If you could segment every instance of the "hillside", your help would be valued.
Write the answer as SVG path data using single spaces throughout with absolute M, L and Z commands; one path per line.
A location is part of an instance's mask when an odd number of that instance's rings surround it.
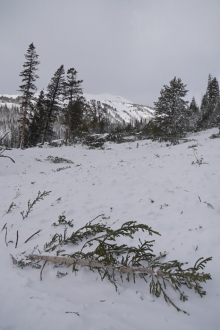
M 122 122 L 128 123 L 133 120 L 139 120 L 137 121 L 143 120 L 150 121 L 148 120 L 154 116 L 154 110 L 150 107 L 144 105 L 134 104 L 130 101 L 118 96 L 114 96 L 109 94 L 93 95 L 95 94 L 84 94 L 84 96 L 88 102 L 95 100 L 101 102 L 102 105 L 107 105 L 109 114 L 112 122 L 119 122 L 124 123 Z M 14 106 L 20 107 L 19 100 L 19 96 L 17 95 L 0 94 L 0 107 L 4 107 L 6 105 L 10 110 Z M 36 97 L 38 94 L 36 92 Z
M 219 330 L 220 318 L 219 312 L 220 300 L 219 274 L 220 270 L 220 201 L 220 175 L 219 168 L 220 146 L 219 139 L 208 139 L 213 133 L 217 133 L 218 129 L 213 129 L 191 135 L 188 142 L 173 146 L 148 140 L 122 144 L 106 143 L 103 150 L 92 150 L 80 145 L 56 148 L 30 148 L 25 150 L 15 149 L 3 153 L 15 159 L 15 164 L 8 159 L 1 158 L 0 178 L 2 194 L 0 206 L 0 224 L 2 231 L 0 237 L 0 261 L 1 265 L 0 280 L 1 299 L 0 306 L 0 328 L 17 330 L 32 329 L 41 329 L 114 330 L 156 330 L 161 329 L 198 330 Z M 64 226 L 52 226 L 53 222 L 57 224 L 59 216 L 65 216 L 67 222 L 71 220 L 74 227 L 66 226 L 68 236 L 96 217 L 95 223 L 106 224 L 113 229 L 119 228 L 124 222 L 133 221 L 147 225 L 162 235 L 150 235 L 141 231 L 135 234 L 133 239 L 129 237 L 118 237 L 118 243 L 136 245 L 145 240 L 155 240 L 153 249 L 155 254 L 166 251 L 165 261 L 176 259 L 184 263 L 184 267 L 191 267 L 201 257 L 213 257 L 213 260 L 207 263 L 204 272 L 211 274 L 213 279 L 201 284 L 207 294 L 202 298 L 186 287 L 182 288 L 189 299 L 185 302 L 179 300 L 178 294 L 168 286 L 167 291 L 173 302 L 191 315 L 180 312 L 164 301 L 163 297 L 157 298 L 149 293 L 149 284 L 137 277 L 136 283 L 119 280 L 120 276 L 116 276 L 118 290 L 105 278 L 101 280 L 97 271 L 91 272 L 88 267 L 81 267 L 77 273 L 72 272 L 72 267 L 60 266 L 54 269 L 54 264 L 48 262 L 44 268 L 40 282 L 40 270 L 29 267 L 20 268 L 13 263 L 10 255 L 19 260 L 32 253 L 56 256 L 59 249 L 61 254 L 76 252 L 81 246 L 66 245 L 46 253 L 44 244 L 52 239 L 56 233 L 63 234 Z M 23 219 L 21 213 L 26 214 L 29 199 L 32 203 L 40 191 L 49 193 L 34 205 L 32 211 Z M 48 156 L 63 158 L 60 163 L 52 163 L 53 158 Z M 73 162 L 65 164 L 65 159 Z
M 112 121 L 116 121 L 128 123 L 135 120 L 142 121 L 140 120 L 145 120 L 148 122 L 154 115 L 154 110 L 150 107 L 143 105 L 134 104 L 130 101 L 118 96 L 114 96 L 107 94 L 96 95 L 90 94 L 84 94 L 85 98 L 89 101 L 94 100 L 99 101 L 104 105 L 108 105 L 109 107 L 108 111 L 111 117 Z

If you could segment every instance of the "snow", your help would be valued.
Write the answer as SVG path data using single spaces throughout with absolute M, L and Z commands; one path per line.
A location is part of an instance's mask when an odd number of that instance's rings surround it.
M 84 94 L 85 97 L 88 101 L 95 100 L 108 105 L 117 110 L 115 112 L 111 109 L 108 110 L 111 116 L 116 120 L 120 120 L 128 123 L 132 120 L 130 119 L 135 119 L 139 121 L 142 119 L 149 121 L 154 115 L 154 110 L 151 108 L 147 106 L 143 105 L 134 104 L 130 101 L 125 99 L 124 98 L 119 96 L 115 96 L 108 94 L 95 95 L 91 94 Z
M 5 245 L 5 228 L 0 234 L 0 262 L 1 266 L 0 279 L 1 298 L 0 303 L 0 330 L 46 329 L 131 330 L 161 329 L 214 330 L 220 329 L 220 288 L 219 284 L 220 264 L 220 173 L 219 169 L 220 153 L 220 139 L 208 139 L 218 129 L 214 129 L 189 136 L 193 141 L 174 146 L 147 140 L 136 142 L 120 144 L 107 143 L 104 150 L 90 150 L 83 146 L 33 148 L 25 150 L 14 149 L 3 153 L 15 159 L 15 164 L 6 158 L 1 158 L 0 178 L 2 194 L 0 206 L 0 230 L 7 222 L 7 236 Z M 78 229 L 100 214 L 105 214 L 103 221 L 114 228 L 129 220 L 145 223 L 161 233 L 161 236 L 152 236 L 155 241 L 154 250 L 155 254 L 165 251 L 169 252 L 166 260 L 178 259 L 192 266 L 199 257 L 214 257 L 207 265 L 204 271 L 211 274 L 212 280 L 202 285 L 208 294 L 202 299 L 191 290 L 183 289 L 190 299 L 182 303 L 174 291 L 167 291 L 177 305 L 188 312 L 190 316 L 177 311 L 166 303 L 162 297 L 156 298 L 149 293 L 149 284 L 138 280 L 135 284 L 131 282 L 118 282 L 118 293 L 107 279 L 101 280 L 96 272 L 92 273 L 88 268 L 81 268 L 76 277 L 70 268 L 55 268 L 51 262 L 46 264 L 40 282 L 40 270 L 27 267 L 22 269 L 13 264 L 10 256 L 28 255 L 33 252 L 43 251 L 43 247 L 60 228 L 51 226 L 61 214 L 65 214 L 68 221 L 74 219 L 74 228 L 69 228 L 68 232 Z M 32 212 L 23 220 L 20 213 L 27 210 L 27 201 L 35 199 L 39 191 L 52 191 L 49 195 L 34 205 Z M 55 164 L 45 160 L 49 156 L 60 157 L 71 160 L 74 164 Z M 141 231 L 129 242 L 133 245 L 138 244 L 138 239 L 153 239 Z M 69 274 L 61 279 L 56 276 L 58 270 Z M 203 158 L 203 165 L 191 164 L 196 161 L 194 153 L 198 159 Z M 11 213 L 6 213 L 12 202 L 16 204 Z M 25 243 L 26 239 L 39 230 L 43 230 Z M 17 230 L 19 235 L 17 249 L 15 245 Z M 196 151 L 188 147 L 197 144 Z M 64 170 L 56 171 L 56 169 L 69 166 Z M 55 250 L 49 255 L 57 255 Z
M 17 95 L 5 94 L 0 94 L 0 98 L 1 97 L 14 98 L 15 100 L 18 96 L 22 96 L 18 94 Z
M 115 102 L 132 103 L 132 102 L 120 96 L 116 96 L 109 94 L 98 94 L 100 95 L 93 94 L 89 94 L 85 93 L 84 96 L 87 100 L 94 100 L 98 101 L 103 102 L 105 103 L 106 101 Z
M 18 104 L 7 102 L 0 102 L 0 107 L 4 107 L 6 105 L 8 109 L 11 109 L 15 106 L 20 106 Z
M 144 120 L 149 121 L 154 115 L 154 110 L 148 106 L 142 105 L 134 104 L 130 101 L 122 97 L 108 94 L 102 94 L 98 95 L 90 94 L 83 94 L 87 101 L 95 100 L 100 102 L 106 104 L 112 108 L 108 109 L 109 116 L 113 122 L 125 123 L 129 123 L 133 120 L 139 120 L 137 121 Z M 15 103 L 0 102 L 0 106 L 8 105 L 6 106 L 11 109 L 13 105 L 21 106 Z M 0 94 L 0 97 L 3 96 L 16 99 L 19 95 Z M 35 97 L 39 97 L 39 92 L 35 92 Z

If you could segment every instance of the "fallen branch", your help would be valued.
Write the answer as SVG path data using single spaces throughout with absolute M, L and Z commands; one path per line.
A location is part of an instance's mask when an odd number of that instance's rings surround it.
M 17 231 L 17 235 L 16 238 L 17 236 L 16 241 L 15 248 L 17 248 L 18 240 L 19 236 L 18 233 L 18 229 Z
M 198 259 L 192 267 L 185 268 L 186 263 L 175 260 L 162 262 L 162 259 L 167 256 L 167 252 L 161 253 L 157 256 L 153 253 L 153 246 L 154 240 L 142 242 L 140 238 L 138 246 L 129 246 L 125 244 L 119 245 L 116 240 L 120 237 L 128 237 L 133 238 L 135 233 L 141 230 L 146 231 L 151 235 L 155 234 L 160 236 L 160 233 L 153 230 L 148 226 L 144 224 L 139 224 L 135 221 L 128 221 L 115 230 L 107 225 L 100 222 L 93 224 L 90 222 L 77 230 L 74 230 L 70 236 L 67 236 L 67 228 L 65 228 L 63 234 L 57 233 L 50 239 L 52 240 L 44 245 L 44 254 L 49 250 L 55 250 L 58 245 L 63 246 L 68 244 L 77 245 L 82 242 L 84 243 L 80 250 L 70 254 L 63 254 L 59 256 L 60 253 L 66 251 L 64 249 L 57 251 L 57 256 L 43 255 L 39 254 L 35 256 L 34 251 L 30 255 L 18 257 L 17 265 L 22 268 L 26 266 L 30 266 L 34 268 L 41 268 L 40 280 L 42 277 L 43 268 L 47 262 L 57 263 L 61 265 L 71 265 L 74 272 L 78 271 L 80 266 L 84 266 L 88 267 L 90 271 L 97 271 L 102 281 L 105 277 L 114 287 L 117 292 L 117 283 L 118 277 L 115 276 L 117 272 L 122 282 L 125 276 L 127 281 L 133 280 L 135 282 L 136 277 L 140 278 L 149 283 L 150 293 L 157 297 L 163 296 L 166 302 L 171 304 L 177 311 L 181 310 L 172 300 L 166 292 L 169 286 L 178 292 L 180 300 L 185 301 L 189 299 L 180 287 L 185 286 L 189 289 L 194 289 L 197 294 L 202 298 L 206 293 L 201 284 L 211 279 L 211 274 L 202 272 L 207 262 L 213 259 L 210 257 L 205 259 L 202 257 Z M 58 225 L 69 223 L 65 218 L 59 217 Z M 182 312 L 187 313 L 183 309 Z
M 9 158 L 12 162 L 16 163 L 15 162 L 11 157 L 7 156 L 1 154 L 0 157 Z
M 31 238 L 43 230 L 39 230 L 36 232 L 27 239 L 24 243 L 27 243 Z
M 148 268 L 129 267 L 121 266 L 106 265 L 106 264 L 100 262 L 81 259 L 72 258 L 68 257 L 69 258 L 52 256 L 40 255 L 29 255 L 29 258 L 32 259 L 42 260 L 56 263 L 75 264 L 77 264 L 83 266 L 87 266 L 93 268 L 103 268 L 107 269 L 118 270 L 119 272 L 130 273 L 134 273 L 149 274 L 165 276 L 165 273 L 159 270 L 156 273 L 152 270 Z
M 41 269 L 40 276 L 40 281 L 42 281 L 42 273 L 45 266 L 47 262 L 48 261 L 45 261 Z
M 7 239 L 7 226 L 4 227 L 5 231 L 5 242 L 6 246 L 8 246 Z

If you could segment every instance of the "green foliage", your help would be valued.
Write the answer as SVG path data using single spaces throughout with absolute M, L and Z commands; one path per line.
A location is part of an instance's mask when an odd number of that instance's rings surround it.
M 19 91 L 23 93 L 21 98 L 22 102 L 21 104 L 23 112 L 23 115 L 21 121 L 21 136 L 20 147 L 23 148 L 27 143 L 27 128 L 29 121 L 28 115 L 28 111 L 32 110 L 32 102 L 34 94 L 37 88 L 36 87 L 34 83 L 38 77 L 36 73 L 37 69 L 37 65 L 41 62 L 38 61 L 38 55 L 37 55 L 35 50 L 35 46 L 31 43 L 25 55 L 26 61 L 23 65 L 23 69 L 20 74 L 22 78 L 22 85 L 18 86 L 20 87 Z
M 52 171 L 54 172 L 58 172 L 62 170 L 64 170 L 72 167 L 70 166 L 66 166 L 68 167 L 62 167 Z
M 11 213 L 13 209 L 13 208 L 17 206 L 14 202 L 12 202 L 9 207 L 7 211 L 6 210 L 6 214 Z
M 45 96 L 46 114 L 43 130 L 42 137 L 42 143 L 43 145 L 46 140 L 50 141 L 53 137 L 54 134 L 53 129 L 54 123 L 57 119 L 60 109 L 60 104 L 61 98 L 64 94 L 64 90 L 65 80 L 64 76 L 65 72 L 64 67 L 62 64 L 57 70 L 51 80 L 47 88 L 46 97 Z
M 199 127 L 202 129 L 205 129 L 213 127 L 218 126 L 218 122 L 220 114 L 220 97 L 219 86 L 218 82 L 216 78 L 214 78 L 210 74 L 208 78 L 207 90 L 202 99 L 201 106 L 201 119 L 199 123 Z
M 73 227 L 73 223 L 72 225 L 73 220 L 69 221 L 66 221 L 66 216 L 64 215 L 60 215 L 58 219 L 58 223 L 56 223 L 56 222 L 52 224 L 52 226 L 56 226 L 54 227 L 61 225 L 61 224 L 66 225 L 70 226 L 68 227 Z
M 73 164 L 74 162 L 70 160 L 60 157 L 48 156 L 47 159 L 48 160 L 52 163 L 58 164 L 59 163 L 64 163 Z
M 42 137 L 44 126 L 46 119 L 46 109 L 45 96 L 43 90 L 40 93 L 38 98 L 36 104 L 33 105 L 33 109 L 31 113 L 30 114 L 30 121 L 28 129 L 28 146 L 33 147 L 31 146 L 35 146 L 42 141 Z
M 41 264 L 40 260 L 36 261 L 34 261 L 34 260 L 27 257 L 28 256 L 23 256 L 23 254 L 18 258 L 16 260 L 12 254 L 11 256 L 13 263 L 14 264 L 23 269 L 24 267 L 31 266 L 33 268 L 39 269 L 41 268 Z
M 175 78 L 170 81 L 170 86 L 165 85 L 161 92 L 157 102 L 155 102 L 155 118 L 151 124 L 154 135 L 158 135 L 160 137 L 167 137 L 171 140 L 175 140 L 178 136 L 179 137 L 183 136 L 185 131 L 186 125 L 186 111 L 188 102 L 183 99 L 187 95 L 186 85 L 183 84 L 180 78 L 173 77 Z
M 45 191 L 41 193 L 39 190 L 37 197 L 36 197 L 32 203 L 29 199 L 28 204 L 28 208 L 25 214 L 25 211 L 22 211 L 21 213 L 23 220 L 28 217 L 29 213 L 33 210 L 33 206 L 38 202 L 41 200 L 45 199 L 43 198 L 49 195 L 51 191 Z
M 103 147 L 103 146 L 106 141 L 106 140 L 103 136 L 103 135 L 96 134 L 92 134 L 92 135 L 87 134 L 84 139 L 83 142 L 83 144 L 87 145 L 91 149 L 99 148 Z
M 70 139 L 76 137 L 74 136 L 80 135 L 80 130 L 82 125 L 83 119 L 83 112 L 85 105 L 86 101 L 82 96 L 83 92 L 81 86 L 82 80 L 77 80 L 77 72 L 74 68 L 70 68 L 67 72 L 67 77 L 64 86 L 65 88 L 64 95 L 66 102 L 62 110 L 62 122 L 66 128 L 66 141 L 70 142 Z
M 196 160 L 197 161 L 192 161 L 192 163 L 190 164 L 195 165 L 199 165 L 199 166 L 203 164 L 209 164 L 203 161 L 203 157 L 202 157 L 199 159 L 196 155 L 194 151 L 196 149 L 193 149 L 193 153 Z
M 210 274 L 201 273 L 200 270 L 203 270 L 207 262 L 212 260 L 212 258 L 199 258 L 196 262 L 194 266 L 186 269 L 181 268 L 184 264 L 176 260 L 163 263 L 160 262 L 159 258 L 157 258 L 154 263 L 154 267 L 159 267 L 164 274 L 160 277 L 154 275 L 150 275 L 151 280 L 150 285 L 150 293 L 154 294 L 156 297 L 160 297 L 161 294 L 163 294 L 165 301 L 169 303 L 175 307 L 179 311 L 181 310 L 174 304 L 165 291 L 168 285 L 172 287 L 174 290 L 179 292 L 179 296 L 180 300 L 184 301 L 189 300 L 185 293 L 180 289 L 184 285 L 190 289 L 194 289 L 195 293 L 196 293 L 203 297 L 206 293 L 200 284 L 201 282 L 205 282 L 212 279 Z
M 162 295 L 167 303 L 169 303 L 179 311 L 181 310 L 171 299 L 168 294 L 168 287 L 179 293 L 180 300 L 185 301 L 189 299 L 182 289 L 182 286 L 192 289 L 202 298 L 206 293 L 200 284 L 212 279 L 211 275 L 203 272 L 205 264 L 213 258 L 199 258 L 193 267 L 185 268 L 182 267 L 188 263 L 183 263 L 176 260 L 163 262 L 163 259 L 167 256 L 166 252 L 161 253 L 157 257 L 153 251 L 153 246 L 154 240 L 146 241 L 139 240 L 138 246 L 130 246 L 126 244 L 118 244 L 117 240 L 121 237 L 128 237 L 132 239 L 138 231 L 147 231 L 150 236 L 154 234 L 161 235 L 149 226 L 132 221 L 127 222 L 117 229 L 112 229 L 107 224 L 99 223 L 92 223 L 92 221 L 75 231 L 73 231 L 71 235 L 67 235 L 67 228 L 66 226 L 63 234 L 56 233 L 52 238 L 50 242 L 45 244 L 44 248 L 45 252 L 53 251 L 59 246 L 64 246 L 68 244 L 81 245 L 81 249 L 71 254 L 64 253 L 65 249 L 57 251 L 57 255 L 61 253 L 62 256 L 70 257 L 76 260 L 86 260 L 92 262 L 97 262 L 97 265 L 104 265 L 91 268 L 92 271 L 97 270 L 102 280 L 106 278 L 112 283 L 117 291 L 118 271 L 122 282 L 125 275 L 119 270 L 126 266 L 128 270 L 125 274 L 127 281 L 133 280 L 135 282 L 137 276 L 149 283 L 150 293 L 158 297 Z M 72 222 L 67 222 L 65 216 L 60 216 L 57 224 L 52 225 L 57 226 L 62 224 L 72 226 Z M 72 265 L 73 271 L 77 272 L 80 266 L 75 263 Z M 147 273 L 146 269 L 150 270 Z

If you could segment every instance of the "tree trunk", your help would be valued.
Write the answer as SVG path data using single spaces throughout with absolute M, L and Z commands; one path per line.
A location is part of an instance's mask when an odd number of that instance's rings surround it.
M 149 274 L 160 275 L 162 276 L 166 274 L 158 269 L 157 273 L 152 270 L 147 268 L 129 267 L 121 265 L 122 266 L 105 265 L 104 263 L 96 261 L 91 261 L 83 259 L 69 258 L 52 256 L 38 255 L 32 255 L 33 254 L 29 255 L 30 260 L 31 259 L 41 260 L 54 262 L 55 263 L 76 264 L 83 266 L 87 266 L 93 268 L 103 268 L 107 269 L 118 270 L 119 272 L 130 273 L 138 273 Z

